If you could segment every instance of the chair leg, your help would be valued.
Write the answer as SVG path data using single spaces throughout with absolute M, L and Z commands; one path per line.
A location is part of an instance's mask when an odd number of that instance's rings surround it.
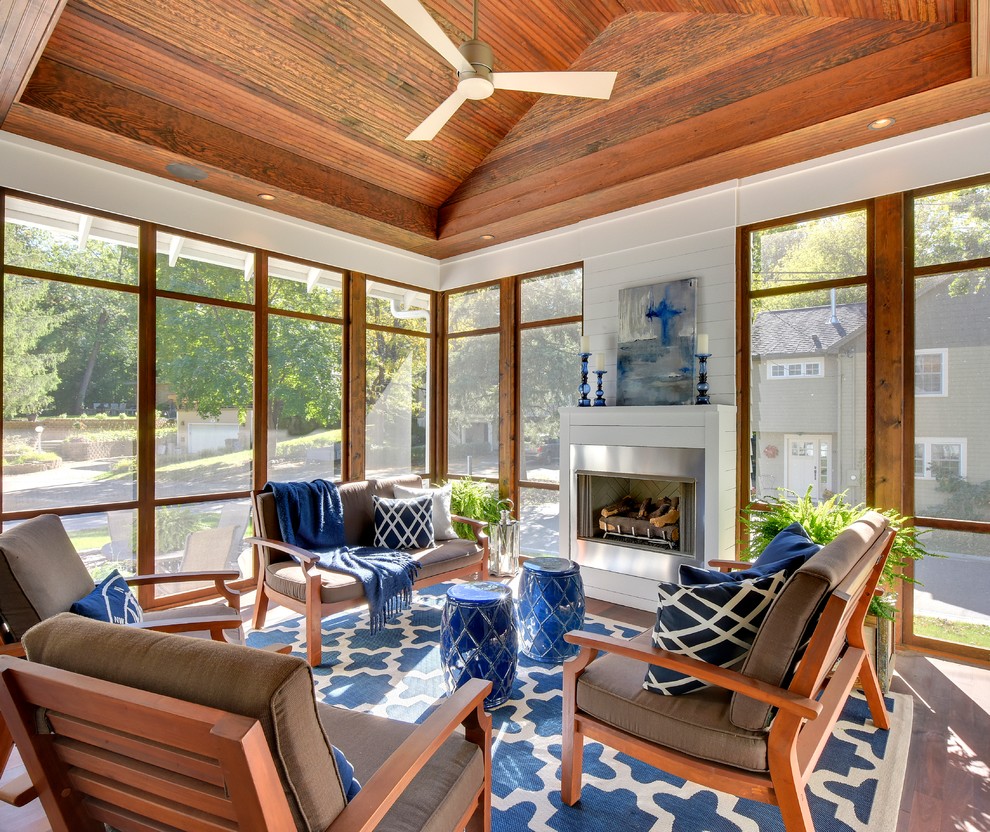
M 308 615 L 306 622 L 306 639 L 307 661 L 311 667 L 318 667 L 322 662 L 322 623 L 319 615 Z
M 877 673 L 871 656 L 867 652 L 860 667 L 859 678 L 874 724 L 877 728 L 888 730 L 890 726 L 889 715 L 887 711 Z
M 265 588 L 264 577 L 259 575 L 252 621 L 252 625 L 255 630 L 260 630 L 264 628 L 268 610 L 269 601 Z
M 781 785 L 774 779 L 774 788 L 786 832 L 815 832 L 814 826 L 811 816 L 805 788 L 797 785 L 793 782 Z
M 561 779 L 561 797 L 564 804 L 572 806 L 580 800 L 581 794 L 583 771 L 583 755 L 584 737 L 582 733 L 578 732 L 572 720 L 563 726 L 562 738 Z

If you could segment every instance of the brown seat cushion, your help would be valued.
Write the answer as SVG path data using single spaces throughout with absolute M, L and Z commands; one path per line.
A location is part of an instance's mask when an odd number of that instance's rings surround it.
M 19 640 L 28 629 L 44 619 L 68 610 L 73 603 L 94 590 L 94 582 L 71 542 L 58 515 L 41 515 L 19 524 L 0 535 L 0 616 L 7 624 L 14 638 Z
M 484 761 L 479 747 L 466 741 L 461 733 L 456 733 L 445 741 L 424 768 L 414 779 L 376 828 L 377 832 L 456 832 L 457 824 L 471 805 L 484 781 Z M 327 734 L 355 767 L 355 775 L 362 784 L 366 784 L 372 775 L 416 728 L 414 724 L 403 723 L 377 716 L 319 704 L 318 713 Z
M 422 564 L 417 577 L 417 583 L 429 580 L 443 573 L 477 563 L 480 547 L 473 541 L 457 540 L 441 541 L 437 545 L 410 553 Z M 294 560 L 271 563 L 266 569 L 266 582 L 273 590 L 305 602 L 305 573 Z M 351 600 L 358 601 L 364 598 L 363 588 L 359 581 L 349 575 L 329 570 L 320 570 L 321 582 L 321 596 L 323 604 Z
M 887 526 L 888 520 L 878 512 L 868 512 L 864 517 L 849 526 L 793 574 L 771 606 L 740 672 L 773 685 L 787 684 L 830 594 L 849 573 Z M 755 731 L 765 727 L 772 716 L 770 706 L 741 694 L 734 694 L 729 718 L 738 728 Z
M 318 719 L 311 670 L 302 659 L 219 642 L 141 630 L 96 621 L 65 613 L 36 625 L 22 639 L 30 660 L 89 676 L 212 707 L 259 720 L 263 729 L 298 829 L 310 832 L 322 832 L 345 806 L 344 793 L 327 738 Z
M 734 726 L 729 719 L 731 692 L 721 688 L 710 687 L 680 696 L 663 696 L 643 689 L 645 668 L 642 662 L 606 653 L 589 665 L 577 683 L 577 706 L 579 710 L 614 727 L 663 746 L 675 749 L 701 759 L 759 772 L 767 772 L 767 733 L 763 731 L 747 731 Z M 652 645 L 652 629 L 635 637 L 634 642 L 647 646 Z

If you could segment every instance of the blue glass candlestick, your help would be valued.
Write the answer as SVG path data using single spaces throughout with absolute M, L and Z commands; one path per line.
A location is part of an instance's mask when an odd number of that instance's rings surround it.
M 712 353 L 700 353 L 695 355 L 699 360 L 699 380 L 697 386 L 698 393 L 696 400 L 696 405 L 706 405 L 710 403 L 709 391 L 710 387 L 707 381 L 707 361 Z
M 578 401 L 578 406 L 585 407 L 591 406 L 591 402 L 588 395 L 591 391 L 591 387 L 588 383 L 588 359 L 592 353 L 589 352 L 580 352 L 581 362 L 581 374 L 582 380 L 579 386 L 580 397 Z
M 608 371 L 602 370 L 595 370 L 597 377 L 597 388 L 596 397 L 593 403 L 593 406 L 606 406 L 606 400 L 603 391 L 603 375 Z

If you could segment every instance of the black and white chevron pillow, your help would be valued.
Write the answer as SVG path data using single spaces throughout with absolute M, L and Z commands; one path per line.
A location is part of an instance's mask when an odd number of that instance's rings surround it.
M 433 499 L 429 493 L 418 497 L 407 499 L 391 499 L 374 496 L 375 546 L 401 551 L 427 548 L 434 544 Z
M 737 669 L 748 653 L 771 603 L 788 579 L 784 571 L 753 580 L 696 586 L 684 586 L 663 582 L 658 585 L 659 603 L 657 620 L 653 634 L 653 643 L 657 647 L 723 667 Z M 681 695 L 706 687 L 707 683 L 673 670 L 653 665 L 648 669 L 644 685 L 645 689 L 666 695 Z

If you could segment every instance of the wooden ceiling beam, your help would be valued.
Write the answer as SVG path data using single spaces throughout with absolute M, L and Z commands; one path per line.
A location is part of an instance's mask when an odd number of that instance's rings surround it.
M 4 15 L 0 23 L 0 124 L 20 96 L 37 63 L 66 4 L 66 0 L 11 0 L 3 4 L 6 10 L 0 9 L 0 15 Z
M 165 165 L 175 161 L 194 164 L 209 175 L 203 182 L 182 183 L 189 187 L 226 197 L 320 225 L 357 235 L 363 238 L 427 256 L 436 256 L 435 240 L 396 226 L 385 220 L 370 219 L 351 211 L 204 163 L 199 159 L 187 157 L 143 143 L 137 139 L 111 132 L 17 102 L 12 108 L 3 126 L 9 132 L 176 182 L 165 170 Z M 260 202 L 257 194 L 263 191 L 276 196 L 275 202 Z
M 591 147 L 579 158 L 561 161 L 551 142 L 545 146 L 546 157 L 539 167 L 529 158 L 524 176 L 510 164 L 485 166 L 470 177 L 439 212 L 439 240 L 489 233 L 502 222 L 555 206 L 626 184 L 645 180 L 664 169 L 673 169 L 738 149 L 751 147 L 772 138 L 970 77 L 969 26 L 959 24 L 798 80 L 773 90 L 762 92 L 600 150 Z M 572 221 L 656 199 L 646 191 L 634 202 L 598 210 L 597 200 L 586 201 L 596 207 L 575 212 Z M 657 89 L 657 107 L 664 107 L 663 90 Z M 867 143 L 866 137 L 849 145 Z M 611 114 L 621 122 L 622 112 Z
M 972 73 L 974 77 L 983 76 L 990 76 L 990 0 L 971 0 Z
M 179 109 L 44 58 L 43 57 L 21 99 L 24 104 L 109 133 L 136 140 L 135 160 L 140 158 L 140 144 L 157 149 L 182 160 L 229 173 L 252 182 L 265 192 L 275 189 L 327 204 L 371 223 L 383 223 L 429 240 L 435 239 L 436 209 L 369 183 L 357 177 L 275 147 Z M 75 149 L 72 135 L 66 134 L 53 143 Z M 103 157 L 102 149 L 96 148 L 92 155 Z M 200 186 L 213 190 L 208 181 Z M 150 172 L 165 175 L 161 168 Z
M 958 82 L 760 141 L 653 173 L 635 180 L 617 182 L 577 196 L 519 210 L 515 215 L 487 221 L 483 217 L 472 227 L 442 238 L 434 256 L 445 258 L 476 251 L 493 244 L 479 239 L 481 233 L 493 233 L 496 242 L 505 242 L 680 194 L 696 189 L 754 175 L 861 146 L 880 139 L 907 134 L 951 121 L 987 112 L 990 95 L 990 76 Z M 880 117 L 895 114 L 897 121 L 891 129 L 878 133 L 865 129 L 865 125 Z

